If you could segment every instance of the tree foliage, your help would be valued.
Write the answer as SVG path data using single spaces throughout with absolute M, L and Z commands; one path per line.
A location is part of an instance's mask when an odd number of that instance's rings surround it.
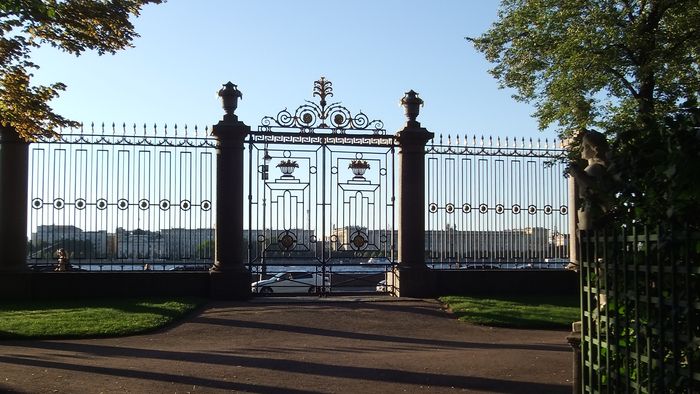
M 490 71 L 502 86 L 515 89 L 514 99 L 534 104 L 540 129 L 555 125 L 562 138 L 575 137 L 583 129 L 597 129 L 606 134 L 612 146 L 611 171 L 617 182 L 615 212 L 636 219 L 669 219 L 689 212 L 693 205 L 697 206 L 699 190 L 694 179 L 700 170 L 698 152 L 699 131 L 698 100 L 700 93 L 700 1 L 690 0 L 502 0 L 498 21 L 480 37 L 467 39 L 495 65 Z
M 31 61 L 31 49 L 47 44 L 77 56 L 87 50 L 94 50 L 101 54 L 112 53 L 130 46 L 133 39 L 138 36 L 130 20 L 130 16 L 138 16 L 143 5 L 150 3 L 160 3 L 162 0 L 0 0 L 0 120 L 3 124 L 13 126 L 23 139 L 31 140 L 40 135 L 55 135 L 55 130 L 60 127 L 75 125 L 75 123 L 54 112 L 48 103 L 67 87 L 61 83 L 55 83 L 48 86 L 35 86 L 31 84 L 32 71 L 40 67 Z

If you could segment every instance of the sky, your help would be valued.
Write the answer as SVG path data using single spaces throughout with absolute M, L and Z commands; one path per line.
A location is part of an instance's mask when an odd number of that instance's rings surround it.
M 554 130 L 538 131 L 532 105 L 517 102 L 511 98 L 512 91 L 499 89 L 498 83 L 488 72 L 490 65 L 463 37 L 480 35 L 496 20 L 499 2 L 495 0 L 356 0 L 350 1 L 290 0 L 168 0 L 165 4 L 145 6 L 140 17 L 132 20 L 140 37 L 134 40 L 133 47 L 113 55 L 102 56 L 89 52 L 77 57 L 46 46 L 35 50 L 32 57 L 41 68 L 35 72 L 35 82 L 45 84 L 61 81 L 69 87 L 51 105 L 62 115 L 83 123 L 152 124 L 212 126 L 223 116 L 217 92 L 227 80 L 237 84 L 244 96 L 236 112 L 240 120 L 255 129 L 265 115 L 275 116 L 283 108 L 294 109 L 312 99 L 313 82 L 323 76 L 333 83 L 333 94 L 328 103 L 339 101 L 354 114 L 361 111 L 371 119 L 382 120 L 388 133 L 400 131 L 405 121 L 399 101 L 406 91 L 414 89 L 425 102 L 418 119 L 424 127 L 437 134 L 477 135 L 553 139 Z

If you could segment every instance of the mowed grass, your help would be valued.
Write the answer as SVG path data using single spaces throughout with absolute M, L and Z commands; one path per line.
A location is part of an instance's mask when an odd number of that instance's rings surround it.
M 152 298 L 73 300 L 6 302 L 0 302 L 0 339 L 19 338 L 33 339 L 46 338 L 73 338 L 121 336 L 152 331 L 176 321 L 203 304 L 204 300 L 195 298 L 173 297 L 169 298 Z
M 439 298 L 459 320 L 481 325 L 500 327 L 521 328 L 570 328 L 572 322 L 580 320 L 579 303 L 579 296 L 512 296 L 484 297 L 450 296 L 445 296 Z

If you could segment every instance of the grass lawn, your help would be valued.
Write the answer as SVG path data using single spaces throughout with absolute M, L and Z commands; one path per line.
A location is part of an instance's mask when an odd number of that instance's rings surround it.
M 440 301 L 445 304 L 459 320 L 481 325 L 516 328 L 570 328 L 572 322 L 579 320 L 579 296 L 537 296 L 487 297 L 445 296 L 440 297 Z
M 202 299 L 181 297 L 172 297 L 168 298 L 150 298 L 75 300 L 0 302 L 0 339 L 17 338 L 35 339 L 42 338 L 72 338 L 121 336 L 151 331 L 167 325 L 189 313 L 204 303 Z

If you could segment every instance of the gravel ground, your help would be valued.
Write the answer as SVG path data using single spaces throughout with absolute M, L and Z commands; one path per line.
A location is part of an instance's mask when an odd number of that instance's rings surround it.
M 557 330 L 521 330 L 484 327 L 460 322 L 442 309 L 438 301 L 382 297 L 297 297 L 260 299 L 247 302 L 218 302 L 209 304 L 177 325 L 155 333 L 119 338 L 74 340 L 0 341 L 0 392 L 29 393 L 215 393 L 222 392 L 297 393 L 379 393 L 419 392 L 428 393 L 457 392 L 492 393 L 571 393 L 571 352 L 565 338 L 568 332 Z

